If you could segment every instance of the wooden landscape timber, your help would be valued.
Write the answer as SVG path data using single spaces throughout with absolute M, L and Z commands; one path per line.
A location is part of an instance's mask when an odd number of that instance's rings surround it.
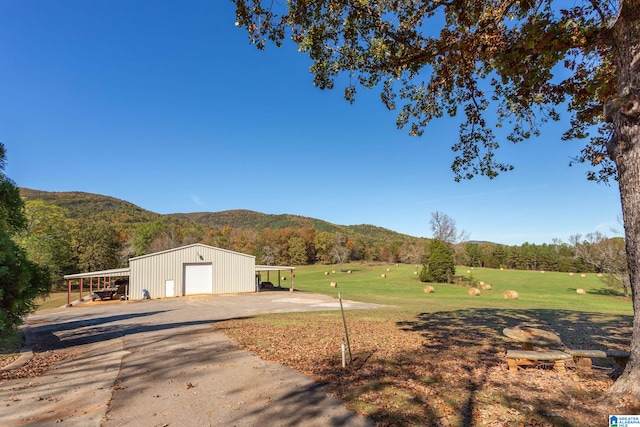
M 538 362 L 551 361 L 555 370 L 561 373 L 566 372 L 565 366 L 565 362 L 567 359 L 571 359 L 572 356 L 564 352 L 556 350 L 537 351 L 529 350 L 508 350 L 506 356 L 507 362 L 509 367 L 509 371 L 513 372 L 517 371 L 520 366 L 525 366 L 538 365 Z
M 570 349 L 565 352 L 573 357 L 575 363 L 577 368 L 583 370 L 590 370 L 592 366 L 592 358 L 613 358 L 620 369 L 624 370 L 628 362 L 631 353 L 627 351 L 611 350 L 601 350 L 579 349 Z

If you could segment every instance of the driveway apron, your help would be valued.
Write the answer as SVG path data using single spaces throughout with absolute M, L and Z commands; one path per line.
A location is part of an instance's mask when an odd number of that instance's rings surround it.
M 369 426 L 371 421 L 344 408 L 342 401 L 328 395 L 326 388 L 315 383 L 309 377 L 278 364 L 266 361 L 238 348 L 235 343 L 213 327 L 217 321 L 265 313 L 339 309 L 338 301 L 323 295 L 281 292 L 267 292 L 258 294 L 192 297 L 122 303 L 95 302 L 74 307 L 40 311 L 27 319 L 36 352 L 50 350 L 70 355 L 52 370 L 41 376 L 0 382 L 0 423 L 4 426 L 48 426 L 55 423 L 65 426 L 251 426 L 259 425 L 284 426 Z M 345 309 L 370 308 L 374 305 L 344 301 Z

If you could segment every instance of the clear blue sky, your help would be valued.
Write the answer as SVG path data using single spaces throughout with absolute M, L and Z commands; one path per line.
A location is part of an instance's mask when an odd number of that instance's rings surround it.
M 271 214 L 289 213 L 322 219 L 337 224 L 372 224 L 415 236 L 430 237 L 429 218 L 436 209 L 452 217 L 472 238 L 508 244 L 545 243 L 598 230 L 613 237 L 612 228 L 619 230 L 620 202 L 617 184 L 607 186 L 586 181 L 586 166 L 568 167 L 571 158 L 580 152 L 581 142 L 561 142 L 560 135 L 569 120 L 545 127 L 542 137 L 514 145 L 505 141 L 499 155 L 503 161 L 512 162 L 517 168 L 491 181 L 482 177 L 456 184 L 450 165 L 455 155 L 450 148 L 457 138 L 457 121 L 446 118 L 431 124 L 420 139 L 395 128 L 395 113 L 384 109 L 377 93 L 361 90 L 354 106 L 342 100 L 342 88 L 324 92 L 313 87 L 308 58 L 291 45 L 259 51 L 250 45 L 245 31 L 236 27 L 233 3 L 225 1 L 3 0 L 0 4 L 0 139 L 8 149 L 7 175 L 20 186 L 47 191 L 81 191 L 117 197 L 158 213 L 192 212 L 248 209 Z

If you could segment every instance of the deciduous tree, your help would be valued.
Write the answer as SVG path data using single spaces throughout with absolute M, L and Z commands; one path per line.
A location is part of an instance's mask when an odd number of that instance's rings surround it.
M 331 263 L 332 257 L 331 253 L 333 246 L 333 237 L 331 233 L 324 231 L 317 234 L 316 235 L 314 240 L 317 260 L 323 263 L 327 264 Z
M 303 265 L 307 264 L 307 252 L 305 242 L 302 238 L 297 236 L 290 237 L 288 244 L 288 250 L 289 260 L 290 264 L 295 265 Z
M 518 142 L 540 133 L 540 124 L 560 118 L 558 106 L 567 106 L 571 124 L 563 138 L 588 139 L 577 160 L 597 166 L 588 176 L 596 180 L 617 179 L 621 196 L 630 282 L 635 311 L 631 344 L 631 358 L 624 373 L 610 390 L 610 395 L 640 401 L 640 60 L 640 0 L 578 0 L 570 2 L 558 0 L 492 1 L 458 0 L 445 1 L 383 0 L 290 0 L 286 4 L 265 0 L 234 0 L 237 7 L 237 25 L 247 29 L 252 42 L 262 49 L 269 40 L 280 46 L 285 38 L 291 38 L 311 59 L 315 85 L 323 89 L 333 88 L 336 81 L 343 82 L 346 100 L 355 101 L 358 86 L 380 89 L 382 102 L 390 109 L 399 109 L 397 123 L 399 127 L 408 126 L 410 135 L 421 135 L 429 122 L 444 115 L 463 115 L 458 141 L 452 147 L 457 154 L 452 166 L 457 181 L 479 174 L 492 178 L 513 167 L 495 158 L 500 141 L 496 128 L 505 127 L 507 141 Z
M 155 221 L 153 222 L 143 223 L 135 229 L 132 235 L 130 243 L 134 250 L 134 256 L 138 256 L 152 252 L 150 249 L 152 242 L 163 232 L 167 230 L 167 224 L 161 221 Z
M 458 231 L 455 220 L 446 214 L 436 211 L 431 213 L 430 224 L 434 239 L 444 242 L 451 246 L 464 240 L 468 239 L 469 235 L 464 230 Z
M 333 244 L 331 248 L 331 253 L 333 261 L 338 262 L 341 273 L 343 270 L 343 265 L 348 259 L 351 250 L 347 246 L 348 240 L 346 236 L 340 233 L 335 233 L 334 236 Z
M 262 252 L 260 258 L 262 262 L 266 265 L 274 265 L 280 252 L 278 248 L 268 245 L 262 246 Z
M 75 221 L 71 230 L 71 246 L 76 259 L 76 263 L 79 270 L 84 272 L 97 271 L 121 267 L 121 243 L 119 240 L 119 235 L 111 223 L 104 221 L 89 222 L 81 219 Z
M 28 258 L 33 262 L 48 269 L 51 276 L 52 285 L 62 284 L 62 276 L 73 269 L 69 233 L 69 223 L 65 209 L 59 207 L 40 200 L 29 200 L 25 204 L 26 227 L 18 234 L 17 241 L 26 251 Z
M 596 232 L 587 234 L 583 240 L 580 235 L 571 236 L 571 241 L 574 242 L 575 255 L 594 267 L 597 272 L 605 275 L 603 282 L 614 289 L 622 290 L 625 296 L 629 297 L 628 282 L 628 274 L 627 265 L 625 257 L 624 241 L 619 238 L 611 239 L 597 230 Z

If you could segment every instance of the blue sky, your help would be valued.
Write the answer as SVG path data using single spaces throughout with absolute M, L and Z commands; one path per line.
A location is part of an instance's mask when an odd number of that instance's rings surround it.
M 586 166 L 568 166 L 571 158 L 580 152 L 581 142 L 562 142 L 559 137 L 569 120 L 545 127 L 541 137 L 514 145 L 506 141 L 497 155 L 516 169 L 493 180 L 479 177 L 456 184 L 450 166 L 455 154 L 449 148 L 456 142 L 458 126 L 454 118 L 432 122 L 420 139 L 395 128 L 395 113 L 384 109 L 377 92 L 361 90 L 353 106 L 343 100 L 341 87 L 326 92 L 313 87 L 309 59 L 290 44 L 261 51 L 250 45 L 245 31 L 236 27 L 233 3 L 225 1 L 135 1 L 5 0 L 0 3 L 0 136 L 8 155 L 7 175 L 20 186 L 47 191 L 81 191 L 117 197 L 158 213 L 214 211 L 246 209 L 273 214 L 288 213 L 317 218 L 343 225 L 372 224 L 415 236 L 431 236 L 429 221 L 433 211 L 446 213 L 475 240 L 487 240 L 505 244 L 544 243 L 598 230 L 612 237 L 620 229 L 620 199 L 616 183 L 609 186 L 586 181 Z

